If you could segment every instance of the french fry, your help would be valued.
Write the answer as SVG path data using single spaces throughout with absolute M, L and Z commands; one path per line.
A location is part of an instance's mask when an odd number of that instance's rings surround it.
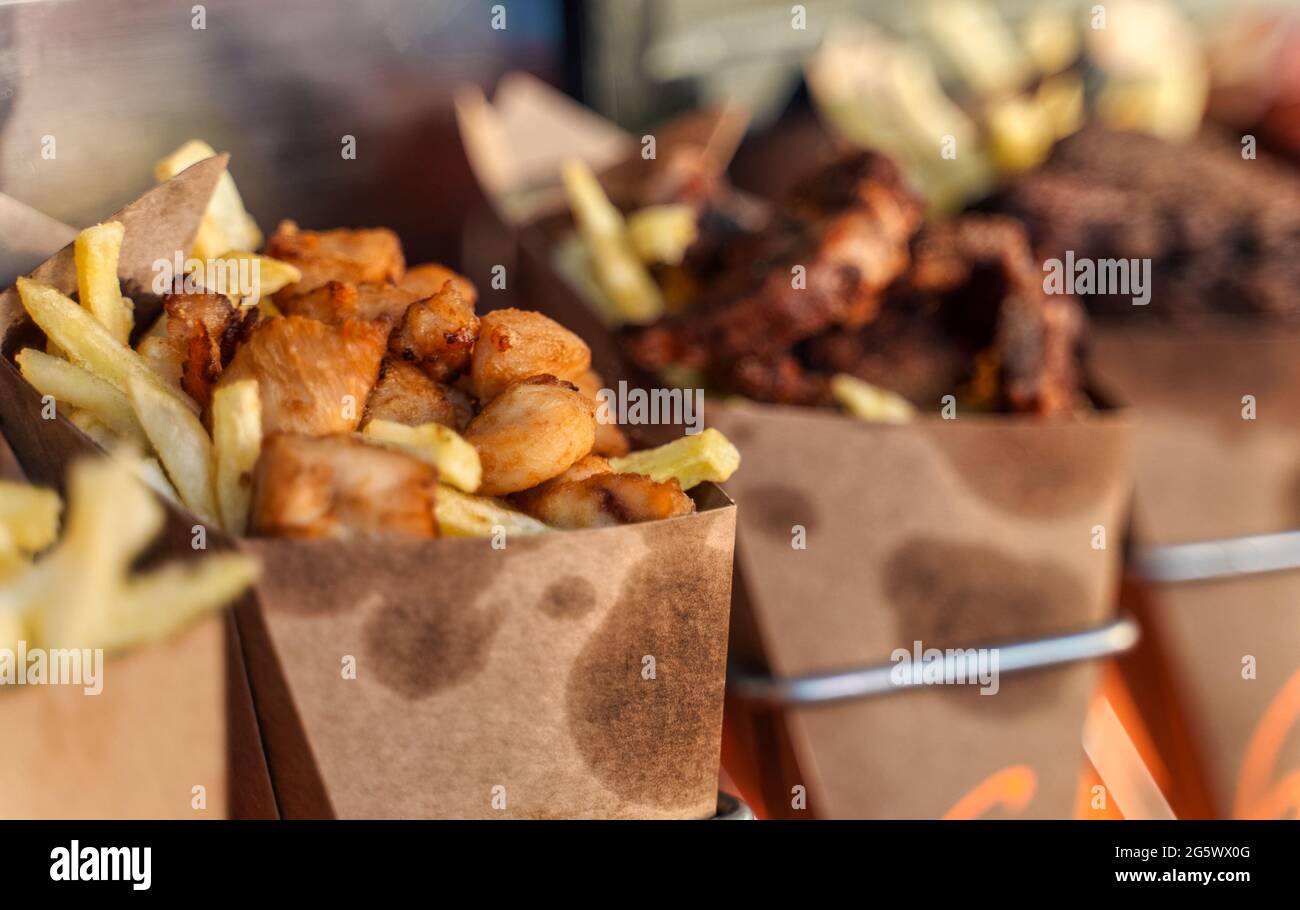
M 548 526 L 527 515 L 514 510 L 497 499 L 467 494 L 445 484 L 439 484 L 436 494 L 435 515 L 441 535 L 452 537 L 490 537 L 499 530 L 507 535 L 527 535 L 540 533 L 550 530 Z
M 567 196 L 579 230 L 589 250 L 593 274 L 614 304 L 622 321 L 635 324 L 646 324 L 659 318 L 664 310 L 664 302 L 660 290 L 634 251 L 627 235 L 624 219 L 607 197 L 589 168 L 582 162 L 574 160 L 565 164 L 562 175 Z
M 733 444 L 717 429 L 709 428 L 698 434 L 688 435 L 661 446 L 610 459 L 610 466 L 617 472 L 644 474 L 659 483 L 675 477 L 684 491 L 706 481 L 723 483 L 739 468 L 740 454 Z
M 396 448 L 435 466 L 438 470 L 440 480 L 466 493 L 473 493 L 478 489 L 482 478 L 482 468 L 477 450 L 452 429 L 436 423 L 411 426 L 387 420 L 370 420 L 362 430 L 364 438 Z
M 876 423 L 906 423 L 914 417 L 915 409 L 907 400 L 891 392 L 847 374 L 838 374 L 831 378 L 831 392 L 838 402 L 852 415 L 864 421 Z
M 182 500 L 189 509 L 204 520 L 216 520 L 218 513 L 214 492 L 213 446 L 207 432 L 198 418 L 173 395 L 159 389 L 156 383 L 133 374 L 128 379 L 128 391 L 138 419 Z
M 209 289 L 224 294 L 237 306 L 254 306 L 283 288 L 301 280 L 301 271 L 289 263 L 259 254 L 243 251 L 228 251 L 222 255 L 206 261 L 206 270 L 201 279 L 215 270 L 226 278 L 223 287 Z M 247 277 L 249 281 L 232 280 L 242 275 Z
M 128 377 L 137 377 L 163 394 L 170 396 L 193 413 L 199 412 L 197 405 L 177 389 L 169 387 L 141 356 L 117 340 L 91 315 L 53 287 L 24 278 L 18 278 L 17 287 L 24 306 L 33 320 L 77 365 L 86 369 L 124 393 L 129 393 Z
M 184 563 L 170 563 L 126 584 L 120 592 L 113 608 L 113 623 L 100 647 L 114 650 L 163 638 L 179 627 L 234 600 L 255 581 L 260 573 L 258 564 L 243 555 L 223 553 Z
M 79 233 L 74 244 L 74 256 L 80 302 L 110 333 L 120 343 L 127 345 L 133 325 L 133 315 L 122 295 L 117 273 L 120 252 L 125 232 L 124 226 L 118 222 L 108 222 L 85 229 Z
M 630 214 L 627 219 L 626 228 L 629 243 L 642 262 L 648 264 L 661 263 L 676 265 L 681 263 L 687 250 L 699 235 L 695 210 L 687 204 L 648 206 Z
M 41 393 L 92 415 L 116 435 L 129 440 L 142 448 L 147 447 L 148 441 L 128 399 L 114 387 L 83 368 L 35 349 L 22 349 L 15 358 L 25 379 Z
M 262 438 L 261 405 L 257 380 L 248 379 L 216 387 L 212 400 L 212 418 L 217 504 L 223 526 L 230 533 L 241 536 L 246 530 L 251 499 L 252 473 L 260 454 Z
M 0 481 L 0 547 L 22 553 L 33 554 L 44 549 L 54 542 L 57 536 L 62 505 L 60 498 L 54 491 L 11 481 Z
M 262 245 L 263 236 L 255 221 L 248 213 L 232 176 L 227 172 L 222 175 L 203 218 L 191 250 L 192 255 L 201 260 L 214 259 L 231 250 L 256 250 Z M 190 140 L 155 165 L 155 177 L 160 182 L 170 179 L 198 162 L 216 155 L 215 149 L 201 140 Z
M 154 457 L 143 457 L 133 461 L 136 476 L 147 486 L 177 506 L 183 505 L 178 494 L 167 477 L 160 463 Z
M 69 514 L 62 540 L 0 589 L 0 643 L 22 637 L 43 647 L 100 647 L 113 650 L 161 638 L 201 615 L 233 600 L 257 578 L 258 565 L 246 556 L 231 554 L 211 555 L 193 563 L 168 565 L 143 575 L 132 575 L 131 565 L 163 525 L 163 511 L 123 458 L 99 458 L 76 463 L 68 475 Z
M 116 446 L 122 443 L 123 439 L 112 431 L 91 413 L 77 408 L 72 408 L 67 415 L 69 421 L 94 442 L 106 451 L 112 450 Z

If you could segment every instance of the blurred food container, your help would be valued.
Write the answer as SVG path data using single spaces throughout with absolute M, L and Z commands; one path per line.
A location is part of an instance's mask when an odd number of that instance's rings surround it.
M 710 403 L 706 419 L 733 439 L 745 464 L 728 485 L 740 504 L 737 585 L 731 649 L 740 664 L 785 679 L 886 665 L 897 647 L 994 646 L 1076 632 L 1106 637 L 1112 624 L 1128 489 L 1128 414 L 1104 407 L 1069 421 L 1042 421 L 1011 415 L 947 421 L 925 415 L 905 425 L 870 425 L 827 411 L 727 401 Z M 802 790 L 815 813 L 830 817 L 932 817 L 985 810 L 1037 817 L 1068 817 L 1074 812 L 1083 718 L 1095 675 L 1087 661 L 1005 677 L 998 697 L 981 697 L 974 687 L 936 688 L 776 712 L 744 706 L 729 719 L 767 774 L 766 810 L 783 815 Z M 585 331 L 605 378 L 649 383 L 622 365 L 615 340 L 554 270 L 539 219 L 557 209 L 560 160 L 574 156 L 602 171 L 636 158 L 639 142 L 535 80 L 513 75 L 501 81 L 493 104 L 470 92 L 458 99 L 467 154 L 496 210 L 518 237 L 518 278 L 531 305 Z M 701 113 L 655 133 L 660 156 L 670 137 L 729 155 L 727 121 Z M 627 164 L 607 176 L 625 180 Z M 1097 546 L 1099 528 L 1110 542 Z

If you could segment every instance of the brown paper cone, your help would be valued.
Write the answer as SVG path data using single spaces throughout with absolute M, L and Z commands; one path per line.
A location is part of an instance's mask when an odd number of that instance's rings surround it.
M 990 645 L 1095 627 L 1113 615 L 1129 483 L 1129 418 L 1122 412 L 1102 411 L 1059 423 L 1016 417 L 921 418 L 906 426 L 872 426 L 829 412 L 730 402 L 711 407 L 707 420 L 729 436 L 742 453 L 742 468 L 727 484 L 740 505 L 737 590 L 731 648 L 741 660 L 782 675 L 822 674 L 887 662 L 894 648 Z M 1086 663 L 1001 679 L 1001 694 L 981 697 L 974 687 L 925 690 L 778 714 L 742 706 L 733 718 L 765 767 L 767 809 L 776 815 L 847 817 L 938 817 L 950 813 L 1068 818 L 1074 808 L 1082 754 L 1079 737 L 1095 671 Z M 610 152 L 581 144 L 602 131 L 571 114 L 572 103 L 533 82 L 522 104 L 516 79 L 492 107 L 476 99 L 472 113 L 460 117 L 468 156 L 498 214 L 519 237 L 519 269 L 529 304 L 568 324 L 598 325 L 571 289 L 551 270 L 539 220 L 553 213 L 559 162 L 568 155 L 610 165 Z M 607 334 L 592 347 L 606 379 L 646 380 L 619 360 L 615 340 Z M 549 176 L 536 155 L 530 156 L 527 187 L 509 183 L 511 153 L 527 142 L 552 151 Z M 1097 528 L 1105 529 L 1105 549 L 1093 548 Z M 787 808 L 803 795 L 808 808 Z
M 1100 375 L 1135 405 L 1141 417 L 1135 439 L 1137 475 L 1136 532 L 1140 545 L 1159 546 L 1300 529 L 1300 334 L 1235 328 L 1178 331 L 1109 328 L 1095 332 L 1094 357 Z M 1153 586 L 1148 611 L 1185 702 L 1193 741 L 1206 766 L 1215 813 L 1221 817 L 1282 816 L 1300 811 L 1300 788 L 1295 785 L 1300 755 L 1300 569 L 1214 580 Z M 1255 397 L 1256 418 L 1243 419 L 1246 395 Z M 1252 658 L 1255 677 L 1244 673 Z
M 89 698 L 78 689 L 58 687 L 0 693 L 6 729 L 24 732 L 0 763 L 0 815 L 8 817 L 142 817 L 147 818 L 274 817 L 276 812 L 232 615 L 208 618 L 165 642 L 105 658 L 103 694 Z M 30 478 L 58 488 L 75 457 L 97 453 L 99 448 L 63 417 L 43 421 L 40 398 L 23 380 L 11 360 L 16 351 L 40 338 L 12 288 L 0 296 L 0 424 Z M 120 275 L 125 293 L 148 315 L 153 259 L 187 247 L 226 160 L 222 157 L 198 165 L 110 217 L 127 225 Z M 13 243 L 4 261 L 7 269 L 28 271 L 41 244 L 70 243 L 76 232 L 5 197 L 0 197 L 0 223 L 6 236 L 21 239 L 21 254 Z M 168 523 L 150 558 L 194 558 L 189 542 L 193 517 L 168 505 Z M 72 249 L 67 247 L 35 268 L 32 274 L 70 293 L 76 286 Z M 194 808 L 196 786 L 203 786 L 207 809 Z
M 671 521 L 516 539 L 497 550 L 489 540 L 314 542 L 230 539 L 215 529 L 208 533 L 213 547 L 239 546 L 263 559 L 264 580 L 236 610 L 279 810 L 286 817 L 709 817 L 716 803 L 735 507 L 717 488 L 706 484 L 694 491 L 698 513 Z M 197 165 L 114 216 L 128 227 L 121 266 L 125 294 L 148 302 L 149 264 L 186 248 L 224 164 L 224 157 Z M 70 455 L 94 446 L 67 421 L 39 421 L 39 400 L 9 361 L 18 347 L 36 336 L 12 290 L 0 299 L 6 358 L 0 369 L 7 393 L 5 418 L 23 449 L 57 475 Z M 70 291 L 67 250 L 36 273 Z M 172 511 L 185 530 L 197 520 L 180 509 Z

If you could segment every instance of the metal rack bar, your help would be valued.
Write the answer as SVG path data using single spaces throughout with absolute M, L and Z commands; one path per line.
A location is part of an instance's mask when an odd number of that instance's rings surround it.
M 1276 533 L 1244 536 L 1192 543 L 1147 547 L 1137 553 L 1136 568 L 1140 577 L 1151 582 L 1165 584 L 1217 579 L 1295 569 L 1300 569 L 1300 530 Z

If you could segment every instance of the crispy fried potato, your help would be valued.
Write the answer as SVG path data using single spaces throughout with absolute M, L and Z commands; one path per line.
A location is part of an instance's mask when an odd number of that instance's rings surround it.
M 128 344 L 133 326 L 133 316 L 122 296 L 117 273 L 119 256 L 125 232 L 124 226 L 118 222 L 110 222 L 89 227 L 79 233 L 74 244 L 74 257 L 80 302 L 110 333 L 119 343 Z
M 283 221 L 267 241 L 265 254 L 295 266 L 302 274 L 301 280 L 282 289 L 275 298 L 277 304 L 299 294 L 316 289 L 331 280 L 382 285 L 401 281 L 406 271 L 400 242 L 394 232 L 381 228 L 352 230 L 302 231 L 294 221 Z
M 527 515 L 512 509 L 499 499 L 467 494 L 448 486 L 442 485 L 438 487 L 435 511 L 438 525 L 442 534 L 449 537 L 490 537 L 499 532 L 507 536 L 537 534 L 549 530 L 546 525 Z
M 129 392 L 128 377 L 138 378 L 161 393 L 173 397 L 192 412 L 197 412 L 197 405 L 181 392 L 169 386 L 142 357 L 118 341 L 91 315 L 53 287 L 24 278 L 18 278 L 17 287 L 24 306 L 37 325 L 64 351 L 73 362 L 103 379 L 123 393 Z
M 258 570 L 255 561 L 238 554 L 211 555 L 185 566 L 171 564 L 144 575 L 131 575 L 131 566 L 163 524 L 163 511 L 124 459 L 104 458 L 76 462 L 68 475 L 69 512 L 62 540 L 0 591 L 1 635 L 14 627 L 13 617 L 21 617 L 21 631 L 30 644 L 48 648 L 71 647 L 99 647 L 112 650 L 163 637 L 197 617 L 229 602 L 252 583 Z
M 301 280 L 301 272 L 293 265 L 267 256 L 240 250 L 232 250 L 206 261 L 204 278 L 211 273 L 223 276 L 220 286 L 208 289 L 226 296 L 234 305 L 246 308 L 259 304 L 263 298 L 268 298 L 284 288 Z
M 709 428 L 698 434 L 685 436 L 662 446 L 611 459 L 610 463 L 616 472 L 643 474 L 656 481 L 677 480 L 684 491 L 706 481 L 724 483 L 740 466 L 740 454 L 733 444 L 717 429 Z
M 251 497 L 252 477 L 260 453 L 262 440 L 261 407 L 257 382 L 250 379 L 227 384 L 216 390 L 212 402 L 212 423 L 217 507 L 224 529 L 233 535 L 243 535 L 246 530 Z
M 164 334 L 153 334 L 141 339 L 137 347 L 137 352 L 151 370 L 170 388 L 175 392 L 183 394 L 182 381 L 186 350 Z
M 0 547 L 32 555 L 51 545 L 57 536 L 62 505 L 60 498 L 54 491 L 21 483 L 0 480 Z
M 479 452 L 483 473 L 479 492 L 489 496 L 497 496 L 528 489 L 558 475 L 591 451 L 595 435 L 594 407 L 572 384 L 547 375 L 518 382 L 493 399 L 467 427 L 464 436 Z
M 266 438 L 255 470 L 250 523 L 252 534 L 294 538 L 431 537 L 437 534 L 434 511 L 437 470 L 428 463 L 399 452 L 372 445 L 345 434 L 316 437 L 277 433 Z
M 836 399 L 851 415 L 867 422 L 880 423 L 907 423 L 915 417 L 915 409 L 907 400 L 896 394 L 847 374 L 840 373 L 832 377 L 830 384 L 831 392 Z
M 476 396 L 483 402 L 489 401 L 510 385 L 533 376 L 548 374 L 566 380 L 571 380 L 590 369 L 591 355 L 589 347 L 577 335 L 540 313 L 515 309 L 502 309 L 485 314 L 481 320 L 478 343 L 474 350 L 470 376 Z
M 228 171 L 221 176 L 201 223 L 191 250 L 192 255 L 201 260 L 216 258 L 231 250 L 255 250 L 262 245 L 262 233 L 245 208 L 232 175 Z M 198 162 L 216 155 L 215 149 L 201 140 L 190 140 L 155 165 L 155 178 L 160 182 L 170 179 Z
M 435 296 L 449 280 L 454 288 L 471 310 L 475 307 L 478 297 L 476 288 L 469 279 L 440 264 L 427 263 L 408 268 L 405 275 L 398 283 L 401 288 L 415 294 L 417 300 Z
M 473 407 L 469 396 L 454 387 L 436 382 L 413 364 L 394 359 L 390 356 L 384 360 L 381 376 L 367 402 L 366 419 L 391 421 L 412 426 L 428 423 L 438 423 L 458 431 L 463 430 L 473 416 Z
M 172 395 L 161 391 L 153 384 L 133 374 L 128 380 L 130 397 L 138 419 L 184 504 L 204 521 L 216 521 L 218 514 L 214 493 L 214 466 L 211 440 L 199 419 Z
M 102 422 L 89 412 L 73 407 L 66 416 L 72 424 L 99 446 L 107 451 L 122 443 L 123 439 L 112 431 Z
M 597 424 L 593 453 L 605 457 L 613 457 L 625 455 L 630 451 L 630 442 L 616 421 L 609 408 L 601 408 L 600 393 L 604 387 L 603 379 L 594 370 L 588 370 L 571 380 L 587 398 L 591 400 L 596 408 Z
M 662 519 L 688 514 L 694 511 L 694 503 L 683 491 L 675 477 L 659 483 L 642 474 L 595 471 L 587 476 L 557 483 L 552 481 L 537 489 L 512 497 L 512 501 L 529 514 L 550 526 L 563 529 L 599 527 Z
M 646 264 L 658 264 L 679 265 L 683 260 L 687 250 L 698 236 L 696 211 L 692 206 L 683 204 L 668 204 L 645 207 L 628 216 L 626 225 L 628 241 L 639 259 Z
M 437 381 L 446 381 L 461 373 L 469 364 L 480 330 L 480 322 L 472 307 L 460 294 L 454 282 L 447 282 L 435 295 L 413 303 L 408 307 L 389 340 L 389 349 L 404 360 L 417 363 L 424 372 Z
M 631 245 L 623 218 L 607 197 L 589 168 L 577 160 L 565 164 L 562 181 L 580 233 L 586 243 L 594 276 L 613 304 L 621 321 L 636 324 L 647 324 L 659 318 L 664 313 L 664 301 L 660 290 Z
M 468 493 L 476 492 L 481 482 L 482 470 L 477 450 L 453 430 L 436 422 L 412 426 L 380 419 L 371 421 L 363 428 L 363 436 L 369 440 L 390 446 L 434 465 L 442 481 Z
M 128 398 L 112 386 L 88 371 L 69 362 L 46 354 L 36 349 L 25 348 L 15 358 L 25 379 L 43 395 L 50 395 L 60 402 L 88 412 L 115 434 L 134 443 L 141 448 L 147 447 L 148 440 Z
M 270 319 L 256 326 L 224 371 L 218 386 L 244 379 L 257 379 L 260 391 L 263 431 L 267 434 L 284 432 L 317 435 L 351 432 L 357 428 L 366 402 L 377 379 L 386 341 L 386 330 L 376 324 L 348 320 L 336 327 L 303 317 L 287 316 Z

